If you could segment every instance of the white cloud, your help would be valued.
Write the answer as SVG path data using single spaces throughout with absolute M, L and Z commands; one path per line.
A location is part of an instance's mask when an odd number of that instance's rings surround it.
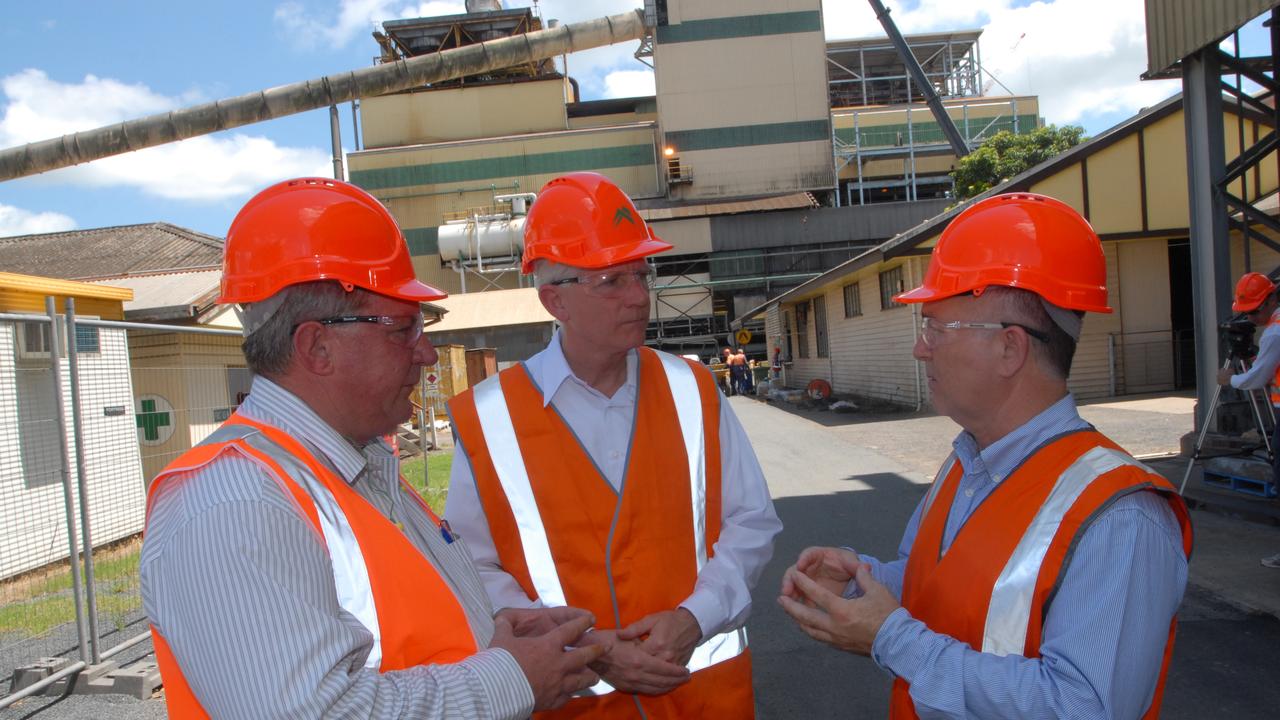
M 1092 117 L 1134 113 L 1181 90 L 1177 81 L 1144 82 L 1137 79 L 1146 69 L 1144 5 L 1136 0 L 1039 0 L 1017 8 L 1012 0 L 921 0 L 908 9 L 902 0 L 887 0 L 892 18 L 903 33 L 982 28 L 980 43 L 983 67 L 1015 94 L 1038 95 L 1041 113 L 1050 124 L 1085 123 Z M 866 3 L 824 3 L 824 19 L 827 37 L 839 38 L 883 35 L 883 30 Z M 997 95 L 1005 92 L 987 76 L 988 91 Z
M 653 71 L 646 70 L 620 70 L 609 73 L 604 80 L 604 98 L 651 96 L 655 94 L 655 81 Z
M 354 39 L 361 36 L 366 38 L 382 22 L 388 20 L 466 13 L 464 2 L 432 1 L 406 4 L 403 0 L 341 0 L 336 16 L 321 16 L 308 11 L 302 2 L 290 0 L 277 6 L 273 17 L 286 33 L 289 41 L 297 47 L 308 49 L 319 48 L 344 47 Z
M 284 147 L 265 137 L 236 133 L 224 133 L 185 140 L 57 171 L 50 179 L 84 186 L 129 186 L 160 198 L 196 201 L 214 201 L 240 195 L 285 177 L 331 173 L 328 154 L 324 149 Z M 128 84 L 112 79 L 87 75 L 81 83 L 62 83 L 51 79 L 39 69 L 28 69 L 0 79 L 0 90 L 7 101 L 0 108 L 0 147 L 10 147 L 185 106 L 201 100 L 199 93 L 189 92 L 177 97 L 162 96 L 141 84 Z
M 33 212 L 16 207 L 0 204 L 0 237 L 7 237 L 41 233 L 60 232 L 75 229 L 78 225 L 73 218 L 59 213 L 51 212 Z

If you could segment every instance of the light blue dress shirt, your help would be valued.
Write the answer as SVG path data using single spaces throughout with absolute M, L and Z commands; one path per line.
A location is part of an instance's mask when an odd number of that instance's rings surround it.
M 982 653 L 953 638 L 930 630 L 903 607 L 890 614 L 875 638 L 871 657 L 880 667 L 910 683 L 910 693 L 920 718 L 1028 718 L 1037 717 L 1137 718 L 1149 707 L 1157 682 L 1171 618 L 1180 603 L 1188 576 L 1180 526 L 1166 500 L 1151 492 L 1135 492 L 1117 500 L 1084 531 L 1044 622 L 1040 659 Z M 972 435 L 963 431 L 952 444 L 964 472 L 944 530 L 944 551 L 983 500 L 1039 448 L 1061 434 L 1091 427 L 1078 415 L 1073 396 L 1068 394 L 1024 425 L 981 451 Z M 896 561 L 884 562 L 864 556 L 877 580 L 901 598 L 905 567 L 922 518 L 919 505 L 907 525 Z

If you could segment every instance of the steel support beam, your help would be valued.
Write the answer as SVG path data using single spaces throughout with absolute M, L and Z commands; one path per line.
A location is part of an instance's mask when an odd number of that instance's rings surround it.
M 1218 50 L 1211 46 L 1183 59 L 1183 86 L 1188 178 L 1189 219 L 1197 383 L 1196 428 L 1202 428 L 1212 392 L 1216 385 L 1216 370 L 1220 365 L 1217 328 L 1229 315 L 1231 286 L 1226 203 L 1220 188 L 1225 175 L 1223 108 Z
M 947 113 L 935 89 L 927 78 L 922 68 L 891 18 L 889 11 L 880 0 L 868 0 L 890 40 L 898 52 L 906 67 L 913 82 L 918 86 L 941 129 L 954 150 L 957 157 L 963 157 L 969 154 L 969 148 L 954 122 Z

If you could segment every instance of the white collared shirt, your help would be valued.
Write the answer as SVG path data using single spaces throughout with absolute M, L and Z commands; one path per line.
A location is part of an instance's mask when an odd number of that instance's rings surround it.
M 681 604 L 697 618 L 704 638 L 743 625 L 750 610 L 750 592 L 772 555 L 772 539 L 781 529 L 761 468 L 738 420 L 722 396 L 720 406 L 722 529 L 712 557 L 699 575 L 693 592 Z M 545 402 L 559 413 L 599 470 L 615 489 L 621 488 L 636 412 L 637 356 L 634 350 L 627 354 L 626 382 L 609 398 L 574 375 L 563 353 L 559 330 L 547 347 L 524 363 Z M 467 542 L 495 608 L 533 606 L 514 578 L 501 568 L 477 492 L 474 477 L 465 453 L 460 446 L 453 461 L 445 516 L 451 525 Z

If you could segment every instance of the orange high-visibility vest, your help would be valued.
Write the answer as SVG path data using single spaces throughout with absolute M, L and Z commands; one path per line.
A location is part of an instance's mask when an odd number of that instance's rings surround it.
M 364 565 L 368 582 L 356 579 L 345 564 L 334 562 L 334 575 L 339 597 L 357 597 L 359 605 L 376 608 L 376 618 L 369 618 L 367 611 L 346 608 L 364 623 L 376 622 L 375 645 L 365 666 L 384 672 L 427 664 L 457 662 L 479 651 L 463 607 L 437 569 L 405 537 L 398 528 L 294 439 L 280 430 L 236 414 L 222 426 L 242 426 L 243 432 L 237 438 L 198 445 L 177 458 L 154 479 L 148 492 L 147 519 L 158 488 L 168 479 L 198 470 L 224 454 L 239 453 L 262 464 L 291 495 L 333 557 L 342 554 Z M 200 652 L 198 648 L 172 648 L 155 626 L 151 626 L 157 661 L 165 687 L 168 713 L 173 718 L 208 718 L 196 691 L 182 672 L 179 657 Z M 290 458 L 305 465 L 331 497 L 315 497 L 304 489 L 305 479 L 292 477 L 283 467 Z M 252 444 L 247 439 L 256 434 L 271 442 Z M 424 503 L 420 503 L 435 523 L 440 521 Z M 324 504 L 326 512 L 318 512 L 317 505 Z
M 941 473 L 925 499 L 920 526 L 907 563 L 902 596 L 903 607 L 933 631 L 950 636 L 981 652 L 1039 658 L 1043 622 L 1053 595 L 1066 570 L 1069 552 L 1095 515 L 1121 495 L 1150 490 L 1164 495 L 1181 524 L 1184 550 L 1190 558 L 1193 534 L 1186 504 L 1167 480 L 1145 467 L 1101 434 L 1091 430 L 1068 434 L 1041 448 L 995 489 L 971 515 L 943 555 L 942 544 L 947 519 L 964 470 L 955 460 Z M 891 702 L 891 718 L 917 718 L 909 692 L 909 684 L 900 678 L 894 681 Z M 1147 717 L 1157 717 L 1176 630 L 1176 616 L 1171 622 L 1164 657 Z
M 513 366 L 457 397 L 449 404 L 454 428 L 469 458 L 478 494 L 502 568 L 514 577 L 530 598 L 549 606 L 567 605 L 590 609 L 600 629 L 622 628 L 654 612 L 674 609 L 690 594 L 721 530 L 719 395 L 708 371 L 682 358 L 642 348 L 638 350 L 637 409 L 626 472 L 620 493 L 603 477 L 555 408 L 547 405 L 523 365 Z M 655 697 L 617 692 L 602 680 L 588 697 L 573 698 L 565 707 L 538 717 L 571 718 L 583 717 L 626 718 L 674 718 L 748 718 L 754 715 L 750 658 L 741 628 L 703 640 L 690 660 L 691 680 L 668 694 Z

